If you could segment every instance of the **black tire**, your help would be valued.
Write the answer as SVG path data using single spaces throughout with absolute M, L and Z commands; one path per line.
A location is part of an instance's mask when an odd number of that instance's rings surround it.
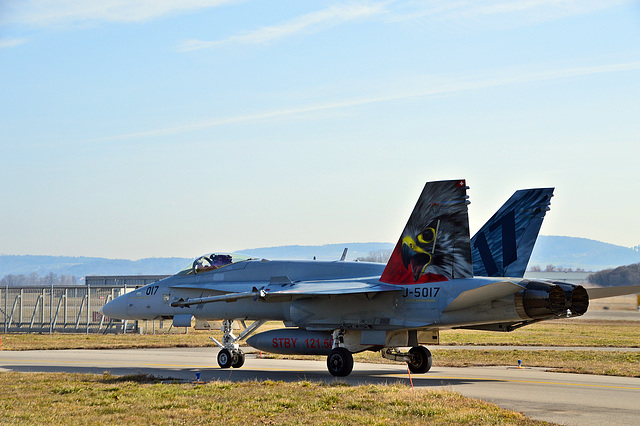
M 417 346 L 410 349 L 409 353 L 411 357 L 411 360 L 408 364 L 409 370 L 413 373 L 417 374 L 421 374 L 425 373 L 429 371 L 432 365 L 432 356 L 430 352 L 426 347 L 422 346 Z
M 242 367 L 245 361 L 245 355 L 243 351 L 239 350 L 238 349 L 236 356 L 235 358 L 234 356 L 234 361 L 231 366 L 234 368 L 238 368 Z
M 327 358 L 327 367 L 330 373 L 334 376 L 339 377 L 343 377 L 348 376 L 351 372 L 353 368 L 353 359 L 352 355 L 348 350 L 344 348 L 339 347 L 331 350 Z
M 223 349 L 219 351 L 217 358 L 218 363 L 221 368 L 227 368 L 231 367 L 234 361 L 234 357 L 231 352 L 227 349 Z

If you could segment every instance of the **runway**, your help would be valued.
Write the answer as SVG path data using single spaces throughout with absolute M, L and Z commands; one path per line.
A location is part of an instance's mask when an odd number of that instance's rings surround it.
M 467 396 L 494 402 L 502 407 L 522 412 L 532 418 L 565 424 L 596 425 L 614 422 L 618 424 L 637 424 L 640 417 L 640 378 L 632 378 L 556 373 L 546 372 L 539 368 L 523 369 L 504 367 L 445 368 L 435 366 L 428 374 L 412 376 L 415 388 L 444 389 L 452 390 Z M 253 354 L 248 354 L 244 368 L 221 370 L 217 365 L 215 355 L 217 351 L 211 348 L 171 348 L 165 349 L 19 351 L 0 351 L 0 371 L 39 372 L 76 372 L 101 374 L 106 371 L 116 375 L 143 373 L 189 381 L 195 379 L 196 372 L 200 372 L 202 381 L 229 380 L 235 381 L 256 380 L 292 381 L 307 380 L 329 382 L 335 380 L 327 371 L 325 361 L 262 359 Z M 410 386 L 406 366 L 400 365 L 356 363 L 352 375 L 340 380 L 353 384 L 399 382 Z

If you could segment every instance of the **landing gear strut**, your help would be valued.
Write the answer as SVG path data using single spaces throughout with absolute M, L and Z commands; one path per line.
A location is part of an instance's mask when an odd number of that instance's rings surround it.
M 245 361 L 245 354 L 239 347 L 238 341 L 242 340 L 255 331 L 267 321 L 256 321 L 248 327 L 245 326 L 245 330 L 237 337 L 233 334 L 233 320 L 228 319 L 223 321 L 222 325 L 223 339 L 222 343 L 218 342 L 215 338 L 210 337 L 221 349 L 218 354 L 217 361 L 221 368 L 238 368 L 242 367 Z M 241 322 L 244 326 L 244 321 Z
M 327 366 L 328 370 L 333 376 L 340 377 L 344 377 L 349 375 L 353 368 L 353 358 L 351 352 L 344 347 L 344 330 L 335 330 L 333 334 L 333 348 L 330 352 L 327 358 Z

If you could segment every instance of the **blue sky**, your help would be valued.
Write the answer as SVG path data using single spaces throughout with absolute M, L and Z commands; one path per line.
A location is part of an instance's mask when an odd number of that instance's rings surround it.
M 557 190 L 541 233 L 590 238 L 625 246 L 640 245 L 638 169 L 640 156 L 640 3 L 628 1 L 307 1 L 104 0 L 100 1 L 8 0 L 0 3 L 0 253 L 98 256 L 135 259 L 158 256 L 196 256 L 205 252 L 280 245 L 380 241 L 395 242 L 426 180 L 466 178 L 469 185 L 471 232 L 475 232 L 517 188 L 554 186 Z

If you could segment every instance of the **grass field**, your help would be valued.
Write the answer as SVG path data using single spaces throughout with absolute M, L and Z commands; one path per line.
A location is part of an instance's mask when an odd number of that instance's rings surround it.
M 373 425 L 436 424 L 497 424 L 542 425 L 547 423 L 531 420 L 522 415 L 483 401 L 467 398 L 453 392 L 443 391 L 415 391 L 405 385 L 373 385 L 349 386 L 339 382 L 329 384 L 305 382 L 289 383 L 268 381 L 235 383 L 220 381 L 198 384 L 177 383 L 146 376 L 115 377 L 108 374 L 98 375 L 52 373 L 44 374 L 22 373 L 0 373 L 0 424 L 269 424 L 369 424 Z
M 509 333 L 466 330 L 443 330 L 440 334 L 440 345 L 491 345 L 536 346 L 583 346 L 606 347 L 640 347 L 640 321 L 605 321 L 565 319 L 542 322 L 521 328 Z M 107 335 L 97 334 L 12 334 L 0 335 L 2 341 L 0 350 L 71 349 L 100 349 L 160 347 L 205 347 L 213 344 L 207 336 L 212 336 L 221 341 L 222 334 L 219 330 L 207 331 L 194 331 L 190 329 L 187 335 L 182 329 L 174 329 L 172 333 L 152 334 L 111 334 Z M 272 322 L 262 327 L 259 331 L 282 327 L 282 323 Z
M 508 333 L 465 330 L 446 330 L 441 332 L 441 344 L 464 345 L 504 345 L 527 346 L 559 346 L 614 347 L 640 347 L 640 321 L 616 321 L 563 319 L 542 322 L 527 326 Z
M 190 424 L 390 424 L 430 423 L 439 424 L 544 424 L 485 402 L 469 399 L 452 392 L 440 391 L 413 391 L 404 384 L 349 386 L 336 382 L 329 384 L 310 382 L 212 382 L 197 385 L 145 376 L 124 377 L 54 373 L 0 373 L 0 424 L 84 424 L 95 423 Z M 538 366 L 560 371 L 640 377 L 640 352 L 607 352 L 588 350 L 501 350 L 481 349 L 481 345 L 640 347 L 640 322 L 573 320 L 559 320 L 539 323 L 506 334 L 466 330 L 441 331 L 441 346 L 431 346 L 435 366 L 515 365 L 520 358 L 525 367 Z M 2 336 L 2 350 L 109 348 L 183 347 L 214 346 L 207 336 L 221 337 L 219 332 L 191 331 L 186 335 L 181 328 L 169 334 L 143 335 L 11 334 Z M 377 353 L 366 352 L 354 355 L 355 362 L 388 362 Z M 480 350 L 457 350 L 453 345 L 478 345 Z M 270 323 L 264 329 L 281 327 L 280 323 Z

